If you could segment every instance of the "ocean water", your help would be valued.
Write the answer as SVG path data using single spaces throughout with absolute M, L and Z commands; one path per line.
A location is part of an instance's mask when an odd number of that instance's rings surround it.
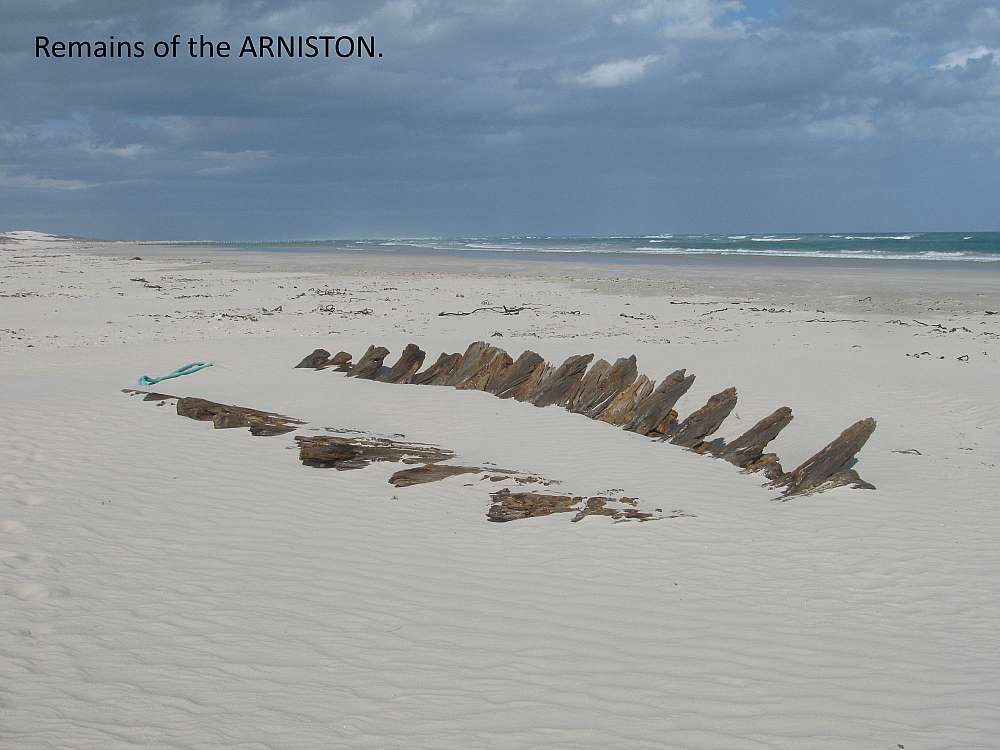
M 1000 232 L 978 233 L 927 233 L 905 232 L 863 233 L 844 232 L 828 234 L 670 234 L 596 237 L 578 236 L 518 236 L 450 238 L 412 238 L 278 242 L 205 243 L 268 251 L 348 252 L 357 251 L 475 256 L 521 253 L 525 259 L 533 258 L 553 260 L 557 258 L 602 261 L 634 261 L 689 257 L 801 258 L 866 262 L 1000 263 Z

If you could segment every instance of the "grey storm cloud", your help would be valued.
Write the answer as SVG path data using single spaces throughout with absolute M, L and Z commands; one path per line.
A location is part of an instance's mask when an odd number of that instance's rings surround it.
M 440 0 L 134 3 L 123 0 L 6 0 L 0 10 L 0 228 L 29 228 L 106 237 L 315 237 L 405 234 L 568 233 L 994 228 L 1000 109 L 1000 10 L 975 0 L 745 0 L 493 0 Z M 65 40 L 160 40 L 177 33 L 239 43 L 244 34 L 374 34 L 383 59 L 195 60 L 35 59 L 34 35 Z

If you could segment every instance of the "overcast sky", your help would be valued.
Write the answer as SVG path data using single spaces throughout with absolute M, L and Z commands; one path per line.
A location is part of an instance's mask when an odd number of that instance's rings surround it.
M 26 228 L 109 238 L 293 238 L 554 233 L 583 234 L 716 231 L 977 230 L 1000 229 L 1000 12 L 994 2 L 951 0 L 325 0 L 315 2 L 68 0 L 0 0 L 0 229 Z M 162 39 L 176 32 L 239 42 L 244 34 L 374 33 L 381 60 L 46 60 L 33 57 L 36 33 L 55 39 Z

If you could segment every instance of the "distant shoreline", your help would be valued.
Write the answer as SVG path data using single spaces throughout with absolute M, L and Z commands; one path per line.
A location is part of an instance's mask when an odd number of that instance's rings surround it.
M 716 235 L 555 236 L 363 239 L 214 241 L 210 240 L 174 241 L 140 240 L 133 244 L 275 254 L 331 255 L 424 256 L 440 258 L 501 259 L 536 262 L 575 262 L 655 266 L 704 263 L 712 267 L 739 261 L 738 265 L 788 261 L 818 263 L 835 268 L 847 264 L 869 270 L 883 263 L 943 264 L 982 267 L 1000 263 L 1000 233 L 984 232 L 982 233 L 919 233 Z
M 663 253 L 579 251 L 551 251 L 474 249 L 438 249 L 406 245 L 382 246 L 366 242 L 347 246 L 342 243 L 318 244 L 224 243 L 178 243 L 172 247 L 213 248 L 221 252 L 237 251 L 286 255 L 403 256 L 521 261 L 536 263 L 586 263 L 590 264 L 640 266 L 647 265 L 660 267 L 673 265 L 722 267 L 790 264 L 851 269 L 875 269 L 884 265 L 924 267 L 928 265 L 961 269 L 988 268 L 1000 271 L 1000 254 L 994 259 L 896 257 L 889 255 L 881 257 L 862 257 L 818 255 L 814 256 L 792 253 L 737 253 L 686 251 Z
M 394 277 L 420 276 L 535 280 L 548 279 L 583 289 L 616 295 L 625 292 L 644 298 L 662 296 L 667 289 L 714 298 L 744 299 L 752 297 L 778 306 L 788 303 L 830 311 L 856 312 L 858 299 L 874 298 L 867 311 L 880 310 L 892 316 L 925 314 L 929 311 L 994 309 L 1000 294 L 1000 264 L 991 263 L 906 261 L 874 262 L 866 260 L 692 255 L 647 256 L 476 251 L 437 251 L 418 248 L 354 247 L 334 249 L 327 245 L 273 247 L 261 245 L 161 244 L 157 243 L 65 241 L 56 245 L 95 256 L 114 257 L 124 261 L 140 256 L 144 261 L 194 269 L 206 268 L 249 274 L 333 274 L 341 278 L 361 278 L 377 272 Z

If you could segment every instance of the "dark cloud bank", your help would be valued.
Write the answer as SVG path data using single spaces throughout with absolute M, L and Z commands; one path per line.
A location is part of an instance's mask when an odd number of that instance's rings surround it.
M 0 10 L 0 228 L 31 228 L 104 237 L 295 238 L 381 235 L 882 229 L 996 229 L 1000 63 L 1000 11 L 991 3 L 968 0 L 763 0 L 740 2 L 725 0 L 414 0 L 319 2 L 182 2 L 147 4 L 108 0 L 6 0 Z M 375 34 L 383 59 L 219 60 L 35 59 L 35 35 L 59 39 L 164 39 L 175 33 L 238 41 L 246 34 Z

